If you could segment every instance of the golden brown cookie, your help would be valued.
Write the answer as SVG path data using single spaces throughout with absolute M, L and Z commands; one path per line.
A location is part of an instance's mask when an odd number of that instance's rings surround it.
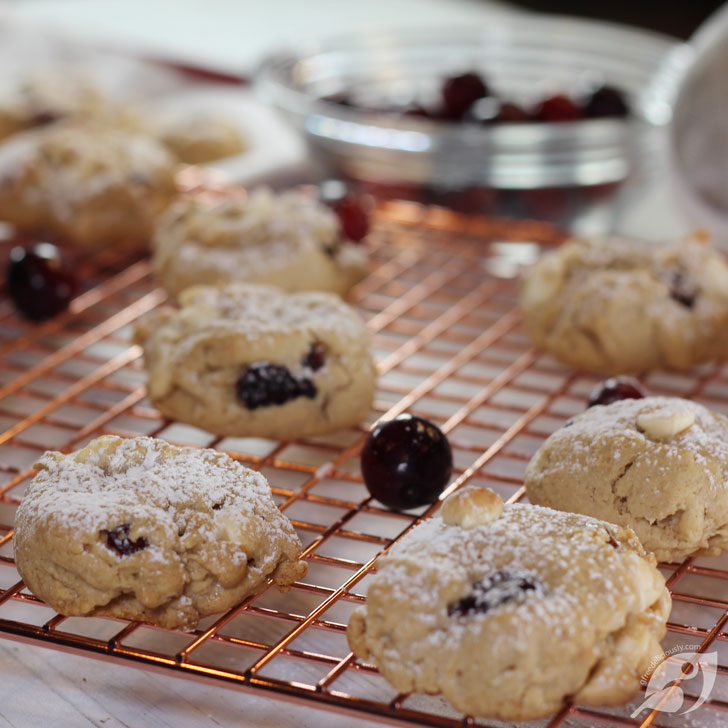
M 349 644 L 357 656 L 374 664 L 399 692 L 442 693 L 456 709 L 472 715 L 509 720 L 530 720 L 558 711 L 567 699 L 591 705 L 611 705 L 626 702 L 638 691 L 641 678 L 661 651 L 659 641 L 664 633 L 671 600 L 653 556 L 646 553 L 632 531 L 590 518 L 525 504 L 502 505 L 495 494 L 481 489 L 453 493 L 436 515 L 412 529 L 381 561 L 369 584 L 366 605 L 353 612 L 348 627 Z
M 36 466 L 39 472 L 28 487 L 15 519 L 14 547 L 17 567 L 29 590 L 63 615 L 110 616 L 146 621 L 168 628 L 193 629 L 201 617 L 230 609 L 249 595 L 260 592 L 271 578 L 282 591 L 306 573 L 306 563 L 299 560 L 302 546 L 289 521 L 276 506 L 265 478 L 222 453 L 207 449 L 179 448 L 162 441 L 144 437 L 128 439 L 104 435 L 70 456 L 48 451 Z
M 533 503 L 588 515 L 633 528 L 647 550 L 654 552 L 660 561 L 680 561 L 692 554 L 717 555 L 728 548 L 728 418 L 682 398 L 648 397 L 643 399 L 629 399 L 602 406 L 591 407 L 551 435 L 534 455 L 526 471 L 525 480 L 528 496 Z
M 152 138 L 128 130 L 91 124 L 83 125 L 57 124 L 17 135 L 0 147 L 0 219 L 23 231 L 48 235 L 65 240 L 84 248 L 97 249 L 115 245 L 134 247 L 148 245 L 155 219 L 167 206 L 176 194 L 174 175 L 175 161 L 163 146 Z
M 301 192 L 274 193 L 266 189 L 259 189 L 246 196 L 214 197 L 202 194 L 185 197 L 172 206 L 160 220 L 153 239 L 153 265 L 156 275 L 170 296 L 175 297 L 185 288 L 196 284 L 219 285 L 237 281 L 275 285 L 289 292 L 323 290 L 343 295 L 366 274 L 368 263 L 363 247 L 341 237 L 337 218 L 331 210 Z
M 574 368 L 605 373 L 637 373 L 659 368 L 687 369 L 713 358 L 728 355 L 728 339 L 723 334 L 728 324 L 728 265 L 722 255 L 713 251 L 705 239 L 696 236 L 670 245 L 660 245 L 625 239 L 578 239 L 567 242 L 557 250 L 544 254 L 525 275 L 521 292 L 521 301 L 526 327 L 535 344 Z
M 377 379 L 366 329 L 357 312 L 333 294 L 318 292 L 288 294 L 269 286 L 235 283 L 223 287 L 199 286 L 187 289 L 180 295 L 180 310 L 164 307 L 154 312 L 136 329 L 135 340 L 143 346 L 148 377 L 147 388 L 151 402 L 166 416 L 223 435 L 289 439 L 330 432 L 360 423 L 370 411 Z

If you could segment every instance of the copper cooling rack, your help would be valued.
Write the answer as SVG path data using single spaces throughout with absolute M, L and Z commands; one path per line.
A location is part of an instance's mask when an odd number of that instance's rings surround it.
M 365 600 L 366 582 L 380 553 L 427 512 L 392 513 L 368 497 L 359 474 L 358 451 L 368 426 L 293 443 L 256 439 L 218 438 L 195 428 L 162 419 L 146 399 L 139 349 L 128 342 L 132 323 L 164 300 L 151 277 L 148 261 L 110 252 L 76 261 L 88 288 L 73 304 L 70 311 L 35 327 L 18 318 L 6 299 L 0 303 L 0 631 L 11 639 L 116 661 L 376 719 L 394 725 L 481 726 L 497 724 L 462 716 L 439 697 L 396 694 L 372 666 L 353 659 L 346 642 L 345 629 L 350 611 Z M 102 433 L 161 436 L 175 443 L 219 448 L 266 475 L 281 508 L 293 521 L 305 546 L 309 575 L 284 596 L 270 589 L 221 616 L 206 619 L 195 633 L 173 632 L 123 620 L 60 617 L 26 591 L 14 567 L 11 541 L 14 513 L 40 453 L 47 449 L 73 450 Z M 372 420 L 408 410 L 437 422 L 451 439 L 456 467 L 452 488 L 471 482 L 486 485 L 513 502 L 523 497 L 522 478 L 527 461 L 545 437 L 571 415 L 581 411 L 596 379 L 569 371 L 531 348 L 520 327 L 515 281 L 520 265 L 530 261 L 542 246 L 560 242 L 560 233 L 546 224 L 463 217 L 444 210 L 399 202 L 381 206 L 370 243 L 374 271 L 354 292 L 353 300 L 369 321 L 381 379 Z M 634 719 L 629 717 L 645 696 L 618 708 L 590 709 L 570 705 L 538 726 L 720 726 L 728 723 L 728 560 L 706 558 L 664 568 L 675 601 L 664 648 L 718 652 L 718 676 L 708 701 L 688 715 L 644 710 Z M 728 411 L 728 370 L 720 363 L 687 375 L 656 373 L 645 380 L 652 392 L 691 397 L 721 411 Z M 701 691 L 684 682 L 685 708 L 693 706 Z

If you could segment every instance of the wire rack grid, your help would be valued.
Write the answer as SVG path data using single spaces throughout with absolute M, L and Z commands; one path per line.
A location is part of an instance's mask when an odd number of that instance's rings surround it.
M 354 659 L 344 632 L 351 610 L 365 601 L 367 581 L 381 553 L 436 506 L 407 513 L 391 512 L 370 498 L 361 480 L 357 455 L 369 426 L 291 443 L 252 438 L 223 438 L 162 418 L 146 399 L 139 347 L 129 344 L 132 323 L 165 300 L 153 281 L 148 260 L 108 250 L 94 257 L 78 257 L 74 264 L 88 287 L 66 313 L 38 326 L 20 320 L 7 300 L 0 301 L 0 634 L 8 638 L 132 665 L 377 719 L 387 724 L 447 727 L 503 725 L 459 714 L 438 696 L 396 694 L 372 665 Z M 278 504 L 293 522 L 303 542 L 309 575 L 285 595 L 269 589 L 221 616 L 206 618 L 195 632 L 175 632 L 124 620 L 64 617 L 53 612 L 24 588 L 13 563 L 12 544 L 13 516 L 40 453 L 49 448 L 72 452 L 99 434 L 159 436 L 177 444 L 219 448 L 267 476 Z M 511 502 L 523 498 L 522 477 L 529 458 L 546 436 L 581 409 L 596 379 L 570 371 L 532 349 L 520 326 L 515 281 L 521 264 L 531 261 L 543 246 L 561 242 L 561 232 L 544 223 L 468 217 L 412 203 L 391 202 L 380 205 L 370 243 L 372 274 L 354 290 L 353 301 L 368 320 L 381 377 L 371 421 L 406 411 L 434 420 L 446 432 L 453 448 L 455 468 L 450 490 L 467 483 L 487 485 Z M 719 653 L 717 681 L 709 700 L 700 706 L 699 690 L 683 686 L 692 726 L 719 726 L 728 723 L 728 562 L 714 557 L 663 567 L 674 602 L 665 649 Z M 684 726 L 683 717 L 652 709 L 629 718 L 645 697 L 642 693 L 631 705 L 601 710 L 568 705 L 556 716 L 529 726 Z M 645 380 L 653 392 L 690 397 L 719 410 L 728 411 L 728 373 L 721 363 L 688 374 L 654 373 Z

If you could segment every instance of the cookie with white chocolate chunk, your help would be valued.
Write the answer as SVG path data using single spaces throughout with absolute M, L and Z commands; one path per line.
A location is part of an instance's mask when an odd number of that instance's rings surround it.
M 475 487 L 454 493 L 444 502 L 440 513 L 416 526 L 382 558 L 369 586 L 366 605 L 353 612 L 348 627 L 349 644 L 358 658 L 373 662 L 399 692 L 442 693 L 455 708 L 471 715 L 508 720 L 531 720 L 556 712 L 567 699 L 591 705 L 611 705 L 628 701 L 639 689 L 639 680 L 662 653 L 660 646 L 671 601 L 653 555 L 646 553 L 631 530 L 580 515 L 563 513 L 527 504 L 503 504 L 495 493 Z
M 633 528 L 645 547 L 663 561 L 679 561 L 693 554 L 716 555 L 728 549 L 728 418 L 691 401 L 672 397 L 649 397 L 642 399 L 630 399 L 590 408 L 552 434 L 534 455 L 526 470 L 525 483 L 529 499 L 535 504 L 581 513 Z
M 266 479 L 223 453 L 207 449 L 180 448 L 148 437 L 128 439 L 104 435 L 69 456 L 54 452 L 45 453 L 36 466 L 38 473 L 31 482 L 17 511 L 14 538 L 15 559 L 18 569 L 29 590 L 63 615 L 110 616 L 151 622 L 166 628 L 194 628 L 201 617 L 232 608 L 246 597 L 261 591 L 270 579 L 283 591 L 306 573 L 306 563 L 299 560 L 302 546 L 288 518 L 277 509 Z

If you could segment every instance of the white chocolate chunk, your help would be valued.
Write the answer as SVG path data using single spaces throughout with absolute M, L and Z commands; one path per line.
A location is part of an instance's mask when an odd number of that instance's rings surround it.
M 499 517 L 503 509 L 503 503 L 500 497 L 490 489 L 477 487 L 471 487 L 455 492 L 444 501 L 441 510 L 441 514 L 444 524 L 461 527 L 467 529 L 480 525 L 484 525 Z
M 691 427 L 695 421 L 695 412 L 688 408 L 677 409 L 673 408 L 661 408 L 654 411 L 640 414 L 637 419 L 637 425 L 650 439 L 668 439 Z

